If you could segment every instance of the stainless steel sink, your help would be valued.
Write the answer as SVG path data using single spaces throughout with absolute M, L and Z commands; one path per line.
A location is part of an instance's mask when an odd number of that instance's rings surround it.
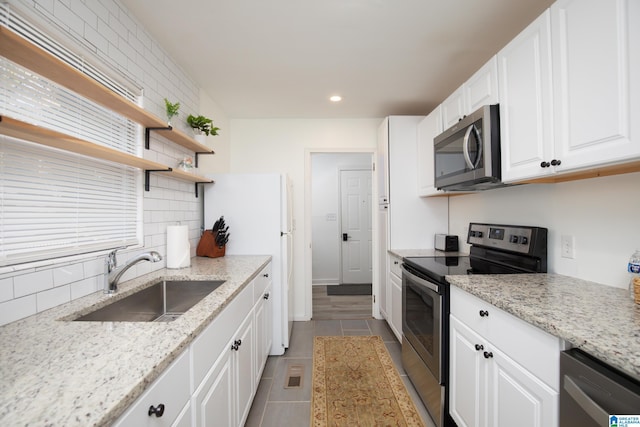
M 173 321 L 192 307 L 224 283 L 222 280 L 204 280 L 200 281 L 186 280 L 166 280 L 150 286 L 99 309 L 73 320 L 76 321 L 107 321 L 136 322 Z

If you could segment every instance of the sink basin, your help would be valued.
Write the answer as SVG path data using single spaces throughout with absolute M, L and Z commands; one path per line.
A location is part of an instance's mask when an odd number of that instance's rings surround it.
M 136 322 L 173 321 L 192 307 L 224 283 L 222 280 L 165 280 L 157 283 L 76 319 L 74 321 L 107 321 Z

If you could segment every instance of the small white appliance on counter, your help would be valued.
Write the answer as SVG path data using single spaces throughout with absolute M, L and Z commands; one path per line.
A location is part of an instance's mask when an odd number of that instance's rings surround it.
M 211 228 L 215 219 L 223 216 L 230 230 L 230 236 L 225 253 L 229 255 L 272 255 L 273 292 L 274 297 L 273 314 L 274 322 L 271 355 L 281 355 L 289 345 L 293 316 L 291 284 L 292 280 L 292 221 L 291 182 L 286 175 L 276 174 L 211 174 L 206 176 L 214 181 L 214 184 L 205 186 L 204 197 L 204 213 L 205 229 Z

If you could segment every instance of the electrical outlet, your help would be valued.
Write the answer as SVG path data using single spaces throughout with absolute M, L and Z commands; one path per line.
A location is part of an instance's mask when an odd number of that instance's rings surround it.
M 561 235 L 561 256 L 564 258 L 568 258 L 573 259 L 575 258 L 574 254 L 574 250 L 575 242 L 574 236 L 568 235 Z

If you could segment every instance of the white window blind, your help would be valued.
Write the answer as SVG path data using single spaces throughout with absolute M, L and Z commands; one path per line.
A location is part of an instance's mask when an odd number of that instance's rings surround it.
M 126 245 L 139 244 L 142 217 L 141 200 L 141 170 L 99 160 L 0 135 L 0 266 L 84 253 Z M 132 154 L 140 154 L 140 129 L 138 125 L 71 92 L 5 59 L 0 57 L 0 114 L 58 131 Z M 97 80 L 104 82 L 123 96 L 133 97 L 131 91 L 99 72 L 12 13 L 3 5 L 1 9 L 3 23 Z

